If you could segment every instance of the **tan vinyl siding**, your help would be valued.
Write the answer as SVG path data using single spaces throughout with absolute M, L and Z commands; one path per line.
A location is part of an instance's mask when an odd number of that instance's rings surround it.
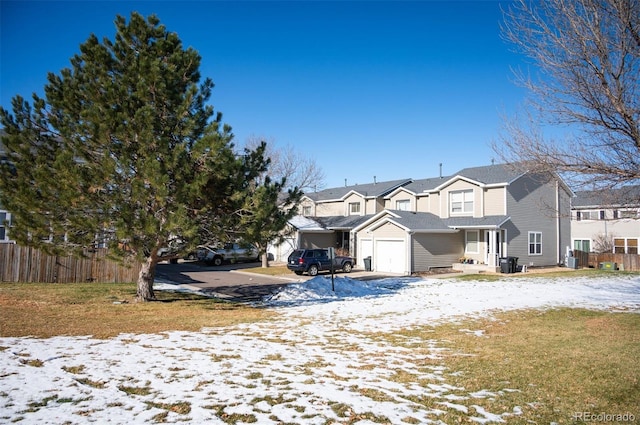
M 457 180 L 440 191 L 440 209 L 442 218 L 450 218 L 450 212 L 449 201 L 451 192 L 455 192 L 467 190 L 473 190 L 474 209 L 472 214 L 457 214 L 454 216 L 468 216 L 472 215 L 477 217 L 481 215 L 481 195 L 482 197 L 481 189 L 477 186 L 463 180 Z
M 489 188 L 484 190 L 484 216 L 501 215 L 506 215 L 505 194 L 506 189 L 503 187 L 498 188 Z
M 344 199 L 343 206 L 343 210 L 339 213 L 335 215 L 342 215 L 346 216 L 353 215 L 365 215 L 366 207 L 366 202 L 361 196 L 354 193 Z M 351 214 L 350 210 L 350 203 L 360 203 L 360 212 Z
M 383 200 L 379 201 L 376 199 L 368 199 L 363 201 L 364 210 L 361 210 L 361 214 L 365 215 L 370 214 L 374 214 L 380 210 L 378 210 L 379 206 L 379 202 L 383 204 Z
M 330 216 L 344 215 L 346 208 L 342 201 L 335 202 L 319 203 L 316 206 L 316 210 L 315 215 L 319 217 Z
M 392 223 L 386 223 L 381 226 L 375 229 L 372 233 L 375 238 L 392 238 L 396 239 L 401 238 L 406 238 L 406 231 Z
M 451 267 L 452 264 L 458 262 L 459 258 L 464 255 L 464 232 L 456 232 L 458 233 L 436 234 L 414 234 L 412 240 L 412 272 L 428 271 L 432 267 Z
M 312 212 L 308 215 L 310 216 L 314 216 L 316 215 L 316 211 L 315 203 L 309 199 L 303 199 L 300 203 L 298 209 L 298 213 L 302 216 L 305 209 L 305 207 L 309 207 L 311 211 Z
M 445 215 L 446 207 L 444 212 L 442 206 L 442 195 L 438 192 L 429 194 L 429 210 L 424 212 L 429 212 L 443 218 L 447 215 Z
M 397 201 L 409 201 L 410 205 L 408 211 L 415 211 L 416 200 L 414 195 L 404 191 L 400 191 L 394 195 L 389 199 L 385 203 L 385 208 L 393 210 L 399 209 L 397 207 Z
M 421 196 L 415 198 L 416 204 L 416 206 L 415 211 L 420 212 L 434 213 L 431 210 L 431 200 L 432 196 Z

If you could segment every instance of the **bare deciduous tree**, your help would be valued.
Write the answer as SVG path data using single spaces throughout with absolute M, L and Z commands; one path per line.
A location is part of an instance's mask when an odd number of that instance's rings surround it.
M 612 253 L 614 249 L 614 245 L 613 241 L 616 236 L 611 234 L 608 235 L 604 233 L 600 233 L 595 236 L 593 241 L 594 245 L 593 250 L 598 253 Z
M 324 172 L 312 157 L 306 157 L 292 147 L 288 145 L 278 149 L 273 139 L 267 140 L 263 137 L 255 136 L 251 136 L 246 140 L 245 147 L 249 149 L 255 149 L 261 142 L 265 141 L 267 145 L 265 156 L 271 160 L 269 170 L 269 174 L 272 179 L 278 181 L 285 177 L 286 181 L 286 188 L 288 189 L 296 187 L 303 192 L 314 191 L 318 190 L 324 187 Z
M 527 89 L 531 95 L 524 116 L 506 118 L 504 131 L 493 148 L 507 162 L 522 162 L 529 171 L 559 171 L 574 188 L 611 188 L 640 181 L 640 0 L 550 0 L 540 1 L 516 0 L 505 12 L 505 21 L 502 29 L 504 37 L 537 66 L 534 75 L 522 70 L 515 70 L 516 83 Z M 561 129 L 570 136 L 549 137 L 550 128 L 557 134 Z

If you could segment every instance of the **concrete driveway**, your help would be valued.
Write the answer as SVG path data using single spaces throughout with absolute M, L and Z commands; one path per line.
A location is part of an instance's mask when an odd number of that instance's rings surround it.
M 249 263 L 227 264 L 220 266 L 209 266 L 194 262 L 181 262 L 177 264 L 159 263 L 156 269 L 156 281 L 171 283 L 192 288 L 219 298 L 231 301 L 249 302 L 258 301 L 289 284 L 303 282 L 313 277 L 306 275 L 296 275 L 292 272 L 286 275 L 276 276 L 268 276 L 260 274 L 246 272 L 242 270 L 261 266 L 259 262 Z M 348 274 L 337 271 L 336 276 L 347 276 L 351 278 L 366 280 L 383 278 L 389 276 L 376 273 L 355 270 Z

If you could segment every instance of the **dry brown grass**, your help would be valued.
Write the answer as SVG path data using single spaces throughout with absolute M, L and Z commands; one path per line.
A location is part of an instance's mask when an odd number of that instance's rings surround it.
M 72 284 L 28 284 L 1 283 L 0 288 L 0 337 L 18 337 L 23 336 L 48 337 L 60 335 L 78 336 L 91 335 L 97 338 L 107 338 L 123 333 L 154 333 L 166 331 L 197 331 L 205 327 L 225 326 L 267 319 L 273 314 L 266 310 L 253 308 L 240 304 L 224 302 L 194 294 L 156 291 L 158 301 L 143 303 L 135 303 L 136 288 L 134 284 L 104 284 L 94 283 Z
M 640 315 L 631 313 L 612 313 L 575 309 L 557 309 L 546 311 L 520 311 L 497 314 L 494 318 L 406 330 L 400 334 L 416 339 L 438 339 L 449 349 L 444 354 L 443 360 L 450 374 L 446 374 L 448 383 L 471 392 L 486 390 L 495 395 L 479 399 L 459 401 L 473 412 L 472 405 L 479 405 L 491 412 L 508 412 L 520 409 L 523 413 L 509 417 L 508 423 L 520 424 L 543 423 L 569 424 L 583 422 L 575 420 L 581 412 L 634 415 L 636 421 L 640 419 L 640 370 L 637 365 L 640 354 Z M 450 409 L 442 419 L 447 423 L 473 423 L 467 415 Z M 481 336 L 472 335 L 467 330 L 485 330 Z

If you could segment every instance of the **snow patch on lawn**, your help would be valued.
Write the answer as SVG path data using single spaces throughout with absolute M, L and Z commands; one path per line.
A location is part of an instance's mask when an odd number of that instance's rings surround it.
M 523 411 L 518 407 L 506 412 L 488 412 L 478 404 L 483 398 L 497 398 L 513 389 L 471 391 L 451 385 L 448 378 L 458 373 L 437 363 L 446 352 L 439 341 L 395 336 L 396 342 L 370 334 L 478 317 L 490 317 L 493 312 L 527 308 L 581 307 L 591 309 L 640 312 L 640 277 L 612 275 L 600 278 L 509 278 L 494 282 L 406 278 L 392 278 L 364 282 L 338 276 L 331 285 L 331 278 L 317 277 L 304 283 L 292 284 L 260 303 L 281 313 L 280 319 L 228 327 L 203 329 L 199 332 L 170 332 L 146 335 L 123 334 L 103 341 L 89 337 L 21 338 L 0 338 L 0 422 L 51 424 L 113 423 L 117 424 L 166 422 L 223 424 L 231 417 L 239 422 L 321 424 L 333 421 L 363 424 L 385 421 L 392 423 L 437 423 L 445 412 L 460 412 L 478 423 L 498 423 Z M 176 290 L 176 284 L 157 283 L 156 290 Z M 483 338 L 483 329 L 466 329 L 470 333 Z M 409 380 L 398 379 L 399 374 L 413 377 Z

